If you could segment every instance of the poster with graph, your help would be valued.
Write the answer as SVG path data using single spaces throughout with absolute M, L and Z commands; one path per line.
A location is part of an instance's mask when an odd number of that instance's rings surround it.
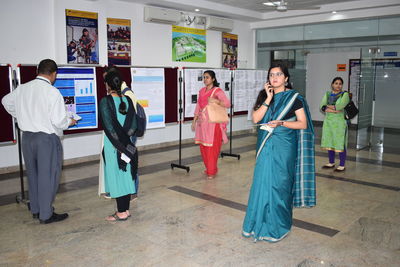
M 98 128 L 97 92 L 95 72 L 95 68 L 91 67 L 74 68 L 72 67 L 60 67 L 58 69 L 57 78 L 54 85 L 60 92 L 63 96 L 67 111 L 69 115 L 76 114 L 82 119 L 78 121 L 78 124 L 69 128 L 68 130 Z
M 131 71 L 132 83 L 131 87 L 138 101 L 144 109 L 147 117 L 147 129 L 165 127 L 165 77 L 164 68 L 132 68 Z

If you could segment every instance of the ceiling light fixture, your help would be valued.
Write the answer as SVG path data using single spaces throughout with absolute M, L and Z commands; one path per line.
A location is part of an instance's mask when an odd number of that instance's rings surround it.
M 200 12 L 200 9 L 195 8 L 197 9 L 193 10 L 196 12 Z
M 332 14 L 336 14 L 337 12 L 336 11 L 332 11 Z
M 280 2 L 278 1 L 274 2 L 264 2 L 263 5 L 270 6 L 275 6 L 279 5 Z

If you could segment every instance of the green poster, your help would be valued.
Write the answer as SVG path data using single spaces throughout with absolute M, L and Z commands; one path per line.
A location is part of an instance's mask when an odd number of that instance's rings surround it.
M 189 28 L 177 26 L 172 26 L 172 61 L 197 62 L 206 63 L 206 30 Z

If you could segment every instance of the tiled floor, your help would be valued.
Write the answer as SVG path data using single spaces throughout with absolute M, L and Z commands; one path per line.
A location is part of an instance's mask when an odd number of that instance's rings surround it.
M 69 212 L 70 218 L 63 222 L 43 225 L 32 219 L 25 205 L 14 203 L 19 189 L 18 174 L 0 175 L 0 213 L 3 219 L 0 223 L 0 266 L 400 266 L 400 157 L 398 139 L 392 136 L 385 139 L 394 142 L 386 145 L 383 153 L 381 148 L 374 151 L 348 151 L 347 169 L 343 174 L 319 168 L 326 162 L 326 154 L 317 145 L 316 152 L 318 205 L 311 209 L 295 209 L 294 214 L 294 225 L 288 237 L 278 243 L 254 242 L 241 236 L 241 230 L 254 164 L 255 135 L 243 134 L 234 137 L 233 152 L 241 155 L 240 159 L 225 157 L 219 161 L 219 174 L 215 180 L 206 180 L 202 174 L 203 168 L 197 146 L 185 145 L 182 152 L 183 163 L 190 167 L 190 173 L 180 169 L 171 170 L 170 162 L 177 163 L 178 151 L 173 147 L 143 151 L 140 156 L 140 185 L 139 198 L 131 203 L 132 218 L 125 222 L 110 223 L 103 219 L 115 209 L 115 202 L 97 196 L 98 162 L 92 161 L 64 168 L 59 194 L 55 203 L 56 211 Z

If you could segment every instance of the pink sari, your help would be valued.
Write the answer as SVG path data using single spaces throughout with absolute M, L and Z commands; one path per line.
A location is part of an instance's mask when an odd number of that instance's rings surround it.
M 213 146 L 214 138 L 214 134 L 215 126 L 220 127 L 222 136 L 223 143 L 227 143 L 228 139 L 226 133 L 226 127 L 227 123 L 210 123 L 207 110 L 205 108 L 208 103 L 208 99 L 211 95 L 214 88 L 212 90 L 206 91 L 206 86 L 199 90 L 198 99 L 194 115 L 199 117 L 196 122 L 195 137 L 195 143 L 200 144 L 206 146 Z M 213 96 L 215 98 L 222 102 L 226 108 L 230 108 L 230 102 L 221 88 L 217 88 Z

